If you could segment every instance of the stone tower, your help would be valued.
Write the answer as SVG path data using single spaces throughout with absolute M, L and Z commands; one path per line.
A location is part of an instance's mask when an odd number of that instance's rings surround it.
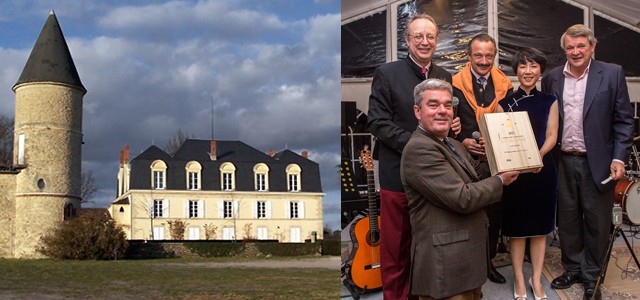
M 39 244 L 40 238 L 59 222 L 76 214 L 80 207 L 81 195 L 80 179 L 81 175 L 82 113 L 82 101 L 86 90 L 81 82 L 56 16 L 52 10 L 42 29 L 20 77 L 12 89 L 16 93 L 15 116 L 14 147 L 13 166 L 20 171 L 16 176 L 15 195 L 15 215 L 13 247 L 13 256 L 20 258 L 31 258 L 40 256 L 35 250 Z

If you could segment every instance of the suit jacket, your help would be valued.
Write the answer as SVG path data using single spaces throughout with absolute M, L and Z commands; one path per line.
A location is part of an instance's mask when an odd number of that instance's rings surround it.
M 605 185 L 600 183 L 610 175 L 610 165 L 613 158 L 626 162 L 629 156 L 632 143 L 634 129 L 632 111 L 623 69 L 618 65 L 592 60 L 589 69 L 587 85 L 584 98 L 583 119 L 584 138 L 590 170 L 594 177 L 594 181 L 600 191 L 607 191 L 615 188 L 616 182 L 612 181 Z M 560 119 L 558 137 L 559 145 L 562 140 L 564 114 L 563 103 L 564 76 L 563 71 L 564 65 L 554 68 L 542 79 L 542 90 L 557 97 L 559 105 Z
M 369 132 L 377 138 L 376 148 L 374 154 L 379 161 L 379 179 L 381 188 L 392 191 L 402 192 L 403 188 L 400 178 L 400 157 L 404 148 L 410 137 L 413 130 L 417 127 L 418 123 L 413 111 L 414 100 L 413 93 L 415 86 L 426 79 L 419 66 L 414 63 L 409 56 L 405 59 L 385 64 L 375 70 L 369 100 L 369 107 L 367 119 Z M 428 74 L 429 78 L 438 78 L 451 83 L 451 74 L 444 69 L 432 63 Z
M 412 251 L 410 289 L 411 294 L 441 298 L 447 297 L 482 286 L 487 279 L 486 241 L 488 222 L 484 207 L 500 200 L 502 195 L 502 182 L 496 175 L 482 180 L 480 178 L 489 176 L 489 170 L 474 160 L 461 143 L 449 138 L 463 159 L 458 158 L 451 149 L 434 136 L 418 127 L 404 149 L 401 161 L 401 176 L 407 196 L 412 230 Z

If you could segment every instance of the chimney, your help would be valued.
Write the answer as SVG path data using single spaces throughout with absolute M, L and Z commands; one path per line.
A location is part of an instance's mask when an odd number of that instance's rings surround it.
M 275 157 L 274 156 L 276 153 L 271 147 L 266 154 L 271 157 Z
M 122 148 L 120 152 L 120 164 L 124 164 L 128 162 L 129 156 L 129 145 L 124 145 L 126 146 Z
M 301 156 L 305 158 L 306 159 L 308 159 L 308 151 L 305 150 L 301 152 Z
M 211 140 L 210 143 L 210 150 L 209 155 L 211 160 L 213 161 L 217 160 L 217 141 L 215 140 Z

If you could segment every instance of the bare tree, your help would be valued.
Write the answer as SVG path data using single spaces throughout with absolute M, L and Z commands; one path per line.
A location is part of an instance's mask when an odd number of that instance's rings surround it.
M 14 119 L 1 115 L 0 116 L 0 167 L 3 166 L 7 167 L 12 165 L 12 161 L 13 139 L 13 131 Z
M 154 221 L 155 217 L 154 210 L 154 205 L 153 200 L 147 201 L 146 196 L 145 199 L 141 199 L 141 201 L 137 202 L 135 203 L 137 203 L 136 207 L 143 210 L 145 212 L 145 216 L 149 218 L 150 222 L 150 233 L 149 237 L 152 241 L 153 240 L 155 239 L 154 232 Z M 132 205 L 134 204 L 133 199 L 130 199 Z M 151 198 L 153 198 L 153 194 L 152 192 Z
M 194 136 L 194 135 L 184 132 L 180 129 L 178 129 L 174 137 L 168 140 L 164 148 L 165 152 L 173 156 L 180 147 L 187 139 L 195 137 Z
M 95 180 L 91 171 L 87 171 L 89 172 L 82 172 L 81 175 L 81 195 L 82 201 L 83 203 L 90 202 L 89 200 L 96 191 L 98 190 L 95 183 Z

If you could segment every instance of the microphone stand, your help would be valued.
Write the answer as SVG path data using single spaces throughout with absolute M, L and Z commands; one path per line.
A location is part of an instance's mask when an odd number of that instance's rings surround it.
M 607 267 L 609 262 L 614 242 L 617 236 L 620 235 L 622 236 L 637 266 L 640 267 L 640 263 L 633 250 L 627 238 L 623 232 L 621 232 L 622 218 L 622 208 L 616 203 L 613 208 L 613 217 L 612 222 L 614 227 L 612 232 L 610 236 L 608 248 L 602 263 L 600 272 L 597 279 L 594 291 L 597 291 L 600 284 L 604 281 L 606 274 Z M 591 299 L 594 300 L 597 293 L 594 293 Z

